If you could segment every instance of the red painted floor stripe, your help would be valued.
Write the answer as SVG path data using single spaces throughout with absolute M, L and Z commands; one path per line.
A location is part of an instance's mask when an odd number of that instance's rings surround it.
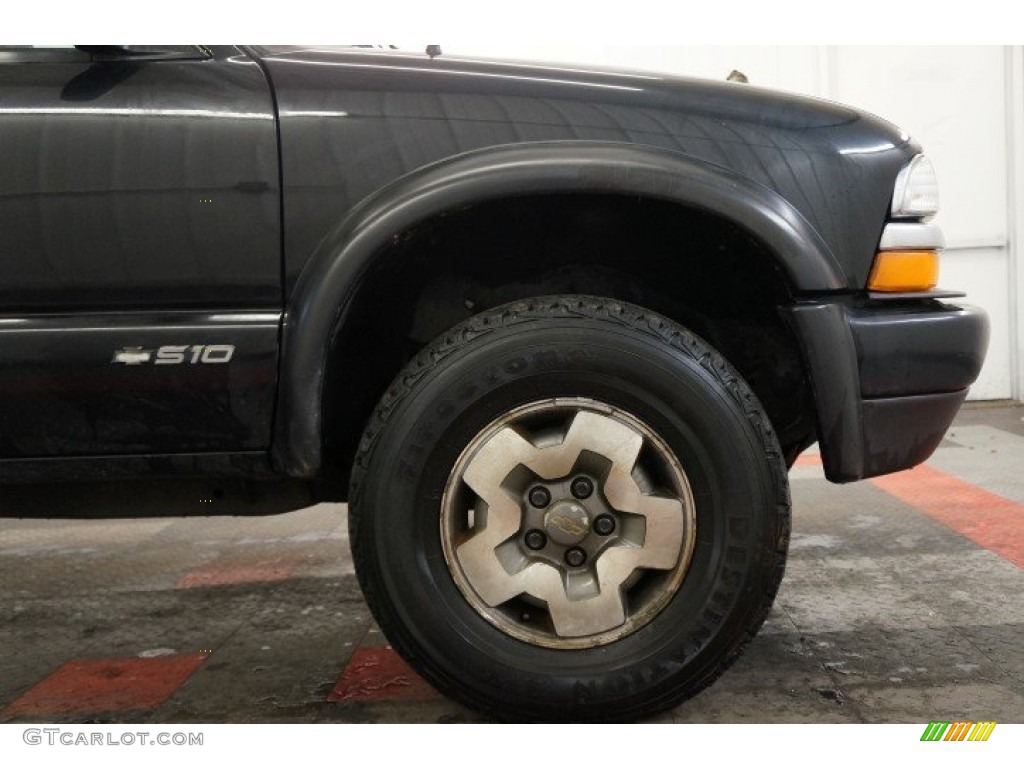
M 794 464 L 794 467 L 818 467 L 822 466 L 822 460 L 820 454 L 805 454 L 807 453 L 798 455 Z
M 358 648 L 326 699 L 331 702 L 396 701 L 427 700 L 436 698 L 440 695 L 411 669 L 392 649 L 377 647 Z
M 152 658 L 136 658 L 84 659 L 69 661 L 13 702 L 0 713 L 4 715 L 29 715 L 75 713 L 96 713 L 119 710 L 152 709 L 164 703 L 201 665 L 207 656 L 202 653 Z
M 992 493 L 925 465 L 921 465 L 911 470 L 873 479 L 873 484 L 951 528 L 969 539 L 1024 569 L 1024 505 Z
M 293 575 L 295 568 L 292 564 L 278 564 L 262 566 L 210 566 L 189 572 L 182 576 L 176 583 L 176 588 L 188 588 L 285 580 Z

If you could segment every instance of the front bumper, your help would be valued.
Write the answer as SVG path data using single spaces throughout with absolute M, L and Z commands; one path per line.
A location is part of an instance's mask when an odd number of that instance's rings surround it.
M 819 442 L 826 476 L 834 482 L 847 482 L 909 468 L 926 460 L 937 447 L 981 369 L 988 343 L 988 318 L 983 310 L 968 306 L 951 306 L 934 301 L 902 302 L 868 302 L 859 306 L 839 300 L 801 303 L 789 309 L 800 339 L 815 398 Z

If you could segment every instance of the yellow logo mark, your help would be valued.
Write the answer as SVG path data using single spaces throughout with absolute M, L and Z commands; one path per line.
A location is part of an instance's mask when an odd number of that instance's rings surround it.
M 933 721 L 928 724 L 920 740 L 925 741 L 987 741 L 997 723 L 993 721 L 965 721 L 947 722 Z
M 564 532 L 571 535 L 576 536 L 587 530 L 587 524 L 570 516 L 561 514 L 555 514 L 550 517 L 550 522 Z

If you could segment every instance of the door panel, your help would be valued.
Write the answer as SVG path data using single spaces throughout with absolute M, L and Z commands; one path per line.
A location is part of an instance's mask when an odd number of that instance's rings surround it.
M 234 48 L 218 48 L 207 58 L 91 60 L 88 54 L 0 56 L 0 458 L 18 457 L 244 450 L 268 446 L 276 372 L 276 350 L 281 304 L 280 230 L 276 126 L 270 89 L 260 69 Z M 231 360 L 155 365 L 155 356 L 162 346 L 202 347 L 232 345 Z M 116 362 L 115 354 L 128 348 L 152 354 L 150 364 Z
M 144 453 L 219 452 L 265 448 L 269 443 L 275 386 L 279 313 L 156 312 L 107 315 L 83 314 L 0 319 L 0 459 Z
M 279 306 L 280 249 L 277 151 L 273 107 L 269 89 L 258 66 L 241 57 L 205 60 L 0 63 L 0 255 L 4 273 L 0 285 L 0 308 L 7 311 L 84 309 L 88 311 Z

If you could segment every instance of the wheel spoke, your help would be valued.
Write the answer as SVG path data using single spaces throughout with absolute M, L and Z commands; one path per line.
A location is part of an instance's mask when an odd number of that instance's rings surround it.
M 636 567 L 658 569 L 671 569 L 676 562 L 681 548 L 685 526 L 682 503 L 678 499 L 653 496 L 642 496 L 634 509 L 623 509 L 623 511 L 633 512 L 644 517 L 647 522 L 643 547 L 639 549 Z
M 461 571 L 479 599 L 492 610 L 517 597 L 526 596 L 545 604 L 557 638 L 582 638 L 615 630 L 629 621 L 629 603 L 624 596 L 639 569 L 670 571 L 678 568 L 687 531 L 688 510 L 681 499 L 647 494 L 633 476 L 645 442 L 644 434 L 619 419 L 593 409 L 576 408 L 560 443 L 537 446 L 510 422 L 479 443 L 464 463 L 460 478 L 481 502 L 470 535 L 454 549 Z M 522 505 L 528 488 L 514 472 L 523 466 L 542 482 L 553 482 L 552 489 L 571 479 L 570 473 L 578 473 L 584 452 L 601 458 L 606 473 L 600 486 L 613 511 L 644 518 L 643 537 L 601 538 L 598 534 L 580 533 L 579 542 L 588 534 L 611 544 L 598 544 L 593 560 L 582 567 L 568 567 L 556 555 L 542 554 L 525 549 L 522 558 L 514 557 L 526 510 L 532 508 L 534 515 L 553 514 L 564 501 L 548 506 L 551 500 L 544 487 L 532 488 L 541 500 Z M 549 528 L 549 535 L 578 549 L 571 539 L 558 539 L 565 534 Z M 583 492 L 573 491 L 589 505 L 591 492 L 585 481 Z M 508 566 L 498 556 L 499 546 Z M 589 524 L 583 516 L 583 531 Z
M 566 599 L 564 589 L 560 596 L 548 601 L 548 608 L 556 633 L 562 637 L 579 637 L 609 631 L 623 624 L 626 618 L 622 595 L 620 589 L 602 589 L 599 593 L 584 600 L 573 602 Z

